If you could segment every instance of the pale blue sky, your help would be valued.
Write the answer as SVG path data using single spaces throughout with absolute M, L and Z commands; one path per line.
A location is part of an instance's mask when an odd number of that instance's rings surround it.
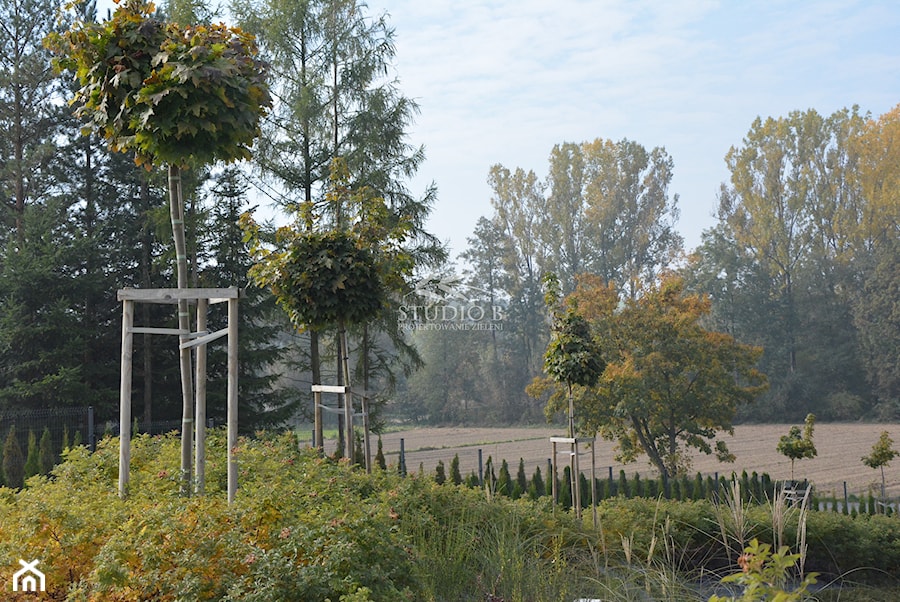
M 680 194 L 680 228 L 689 249 L 699 244 L 701 230 L 712 226 L 718 186 L 729 177 L 723 159 L 730 146 L 740 144 L 755 117 L 782 116 L 792 111 L 813 108 L 824 115 L 855 104 L 877 116 L 900 104 L 900 1 L 766 1 L 756 2 L 680 0 L 638 1 L 612 0 L 368 0 L 371 15 L 387 13 L 397 35 L 396 70 L 402 92 L 419 103 L 421 112 L 411 132 L 411 142 L 425 145 L 428 158 L 413 186 L 416 191 L 434 180 L 440 197 L 428 227 L 458 253 L 463 250 L 478 217 L 491 215 L 487 170 L 495 163 L 531 170 L 544 178 L 550 149 L 557 143 L 629 138 L 649 148 L 663 145 L 676 163 L 670 192 Z

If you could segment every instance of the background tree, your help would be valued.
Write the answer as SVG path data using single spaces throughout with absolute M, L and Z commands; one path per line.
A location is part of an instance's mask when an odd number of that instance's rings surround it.
M 777 446 L 777 451 L 790 459 L 791 463 L 791 480 L 794 481 L 794 464 L 796 460 L 815 457 L 818 454 L 813 441 L 813 436 L 815 420 L 815 416 L 810 413 L 806 417 L 802 434 L 800 428 L 796 426 L 792 426 L 788 434 L 781 437 Z
M 855 108 L 823 117 L 813 110 L 792 112 L 786 117 L 755 120 L 742 144 L 732 148 L 725 159 L 732 175 L 719 194 L 718 225 L 706 233 L 692 269 L 701 281 L 699 289 L 714 295 L 717 323 L 744 339 L 765 348 L 761 368 L 770 376 L 772 388 L 754 411 L 757 420 L 804 414 L 809 410 L 836 419 L 854 419 L 870 406 L 851 311 L 863 258 L 849 259 L 854 253 L 854 225 L 868 203 L 858 180 L 860 155 L 855 143 L 865 123 Z
M 0 199 L 2 203 L 2 222 L 6 227 L 0 235 L 0 240 L 7 241 L 7 232 L 14 232 L 20 237 L 23 233 L 24 212 L 27 206 L 45 197 L 53 183 L 48 175 L 55 149 L 54 136 L 58 131 L 60 108 L 57 102 L 60 86 L 52 71 L 49 52 L 42 46 L 43 38 L 54 30 L 56 4 L 46 0 L 3 0 L 0 4 L 0 70 L 0 128 L 5 133 L 0 142 Z
M 893 448 L 893 441 L 890 437 L 888 431 L 882 431 L 878 441 L 874 444 L 870 454 L 861 458 L 862 462 L 867 466 L 874 469 L 880 469 L 881 473 L 881 496 L 882 500 L 886 499 L 884 467 L 889 465 L 892 460 L 900 454 L 900 451 Z
M 675 259 L 682 246 L 682 238 L 674 229 L 679 216 L 677 194 L 670 196 L 668 189 L 673 176 L 674 162 L 662 146 L 649 151 L 639 143 L 625 139 L 618 142 L 597 139 L 581 146 L 587 174 L 584 193 L 587 235 L 591 251 L 590 262 L 586 270 L 614 283 L 633 297 L 637 294 L 641 282 L 651 282 Z

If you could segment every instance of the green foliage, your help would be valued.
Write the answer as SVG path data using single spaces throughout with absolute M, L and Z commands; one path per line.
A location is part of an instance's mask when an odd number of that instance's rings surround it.
M 794 479 L 794 464 L 795 460 L 814 457 L 818 454 L 813 441 L 813 436 L 815 420 L 815 416 L 811 413 L 807 415 L 802 435 L 799 427 L 795 426 L 791 427 L 788 434 L 780 438 L 776 448 L 778 452 L 788 457 L 791 461 L 791 479 Z
M 711 502 L 611 498 L 597 508 L 604 533 L 578 525 L 571 513 L 552 510 L 548 498 L 512 500 L 475 488 L 438 486 L 432 479 L 420 476 L 404 478 L 387 471 L 364 472 L 318 456 L 314 450 L 297 451 L 295 437 L 259 434 L 257 439 L 240 439 L 237 449 L 242 479 L 235 504 L 225 502 L 225 436 L 217 429 L 210 438 L 207 497 L 187 500 L 178 496 L 179 476 L 168 472 L 180 453 L 177 438 L 137 436 L 132 451 L 132 497 L 123 501 L 116 495 L 118 440 L 105 438 L 93 455 L 82 447 L 71 448 L 49 478 L 33 477 L 22 491 L 0 490 L 0 564 L 13 566 L 21 554 L 41 558 L 48 571 L 49 596 L 55 599 L 158 600 L 247 600 L 252 602 L 302 600 L 462 600 L 491 596 L 511 600 L 572 600 L 598 590 L 609 576 L 603 565 L 622 573 L 626 559 L 648 563 L 644 568 L 663 565 L 688 572 L 725 566 L 728 553 L 710 529 L 717 519 Z M 832 576 L 850 571 L 860 580 L 886 575 L 900 560 L 900 525 L 895 518 L 812 512 L 808 518 L 809 545 L 806 567 Z M 749 507 L 750 535 L 771 546 L 772 518 L 766 508 Z M 797 513 L 788 513 L 784 527 L 787 540 L 797 537 Z M 631 599 L 616 591 L 603 599 Z M 646 584 L 654 593 L 662 584 Z
M 760 543 L 754 538 L 745 549 L 738 561 L 742 571 L 723 578 L 723 583 L 737 583 L 744 589 L 740 597 L 728 597 L 710 596 L 710 602 L 800 602 L 807 599 L 809 586 L 816 583 L 815 573 L 806 575 L 800 583 L 790 591 L 786 590 L 789 573 L 800 558 L 800 554 L 791 554 L 786 545 L 773 552 L 770 545 Z
M 889 431 L 882 431 L 878 440 L 873 446 L 871 453 L 861 459 L 864 464 L 870 468 L 877 469 L 888 466 L 890 462 L 900 454 L 900 451 L 893 448 L 893 441 L 889 435 Z
M 77 21 L 67 33 L 49 38 L 48 44 L 60 55 L 59 66 L 73 71 L 82 87 L 77 91 L 75 101 L 80 103 L 78 114 L 88 118 L 91 127 L 109 141 L 114 150 L 135 151 L 137 163 L 149 166 L 156 162 L 175 164 L 181 167 L 202 165 L 218 160 L 230 161 L 250 158 L 250 147 L 259 132 L 259 122 L 272 102 L 265 81 L 265 65 L 256 58 L 257 50 L 253 37 L 237 28 L 218 25 L 183 26 L 153 17 L 154 6 L 144 0 L 127 0 L 118 6 L 111 19 L 102 23 Z
M 45 427 L 39 443 L 39 464 L 40 474 L 49 474 L 56 463 L 56 455 L 53 449 L 53 443 L 49 428 Z
M 320 231 L 307 230 L 302 210 L 297 209 L 297 223 L 292 227 L 282 227 L 276 234 L 276 249 L 270 248 L 261 229 L 249 213 L 240 217 L 245 241 L 250 243 L 250 253 L 256 262 L 248 274 L 257 285 L 271 290 L 295 327 L 301 330 L 364 323 L 371 320 L 385 305 L 388 293 L 402 288 L 414 265 L 413 257 L 401 248 L 411 227 L 408 217 L 391 215 L 384 199 L 375 195 L 374 190 L 366 186 L 356 188 L 350 187 L 347 166 L 343 160 L 334 159 L 327 204 L 336 217 L 335 229 Z
M 283 307 L 294 324 L 318 328 L 335 325 L 342 322 L 349 324 L 361 323 L 373 317 L 383 305 L 384 291 L 373 253 L 368 249 L 357 246 L 357 241 L 345 232 L 332 231 L 319 233 L 313 232 L 300 237 L 290 246 L 283 267 L 283 277 L 274 290 L 279 303 Z
M 29 431 L 27 442 L 27 448 L 26 459 L 24 467 L 24 475 L 26 480 L 30 477 L 40 473 L 40 464 L 39 451 L 36 437 L 33 431 Z
M 578 313 L 577 303 L 570 302 L 563 312 L 559 308 L 559 284 L 554 275 L 550 274 L 544 277 L 544 283 L 548 290 L 545 299 L 553 314 L 552 336 L 544 356 L 544 371 L 557 382 L 566 384 L 570 391 L 573 386 L 593 387 L 605 367 L 599 346 L 594 341 L 589 324 L 585 318 Z
M 460 462 L 458 454 L 455 454 L 450 464 L 450 480 L 452 484 L 456 485 L 460 485 L 463 481 L 462 476 L 460 470 Z

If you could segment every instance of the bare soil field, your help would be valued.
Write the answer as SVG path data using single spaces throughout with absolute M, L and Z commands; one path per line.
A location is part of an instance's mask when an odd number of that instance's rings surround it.
M 473 471 L 477 472 L 479 449 L 484 462 L 491 456 L 496 471 L 504 458 L 509 464 L 511 474 L 515 476 L 520 458 L 524 460 L 527 474 L 530 479 L 536 466 L 540 466 L 545 477 L 547 463 L 552 453 L 549 437 L 565 435 L 563 428 L 488 428 L 448 427 L 444 428 L 420 428 L 391 432 L 382 436 L 383 448 L 388 464 L 398 464 L 402 439 L 408 472 L 417 472 L 420 468 L 432 475 L 439 460 L 448 468 L 455 454 L 459 455 L 461 471 L 464 477 Z M 820 496 L 834 494 L 841 498 L 845 481 L 851 494 L 865 494 L 871 486 L 880 488 L 880 472 L 869 468 L 862 463 L 861 458 L 870 453 L 881 432 L 887 430 L 895 443 L 895 448 L 900 448 L 900 424 L 874 424 L 843 423 L 815 425 L 814 440 L 818 453 L 816 458 L 795 462 L 795 479 L 808 479 L 814 483 Z M 733 464 L 719 463 L 714 457 L 694 454 L 691 473 L 729 475 L 733 472 L 768 473 L 772 479 L 788 479 L 791 475 L 790 460 L 775 451 L 779 438 L 787 433 L 791 425 L 785 424 L 745 425 L 736 427 L 734 436 L 725 436 L 729 449 L 738 457 Z M 614 461 L 614 443 L 598 439 L 596 449 L 597 477 L 608 477 L 610 466 L 616 478 L 621 468 L 631 476 L 635 471 L 649 477 L 656 472 L 643 457 L 635 463 L 623 465 Z M 889 497 L 900 497 L 900 457 L 885 469 Z M 586 445 L 580 460 L 582 470 L 590 471 L 590 452 Z M 372 454 L 377 443 L 373 439 Z

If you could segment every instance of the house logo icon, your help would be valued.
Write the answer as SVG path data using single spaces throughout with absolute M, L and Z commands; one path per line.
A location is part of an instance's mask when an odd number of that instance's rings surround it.
M 40 560 L 34 560 L 30 562 L 26 562 L 20 559 L 19 562 L 22 568 L 13 575 L 13 581 L 12 586 L 14 592 L 45 592 L 45 577 L 44 573 L 35 568 Z

